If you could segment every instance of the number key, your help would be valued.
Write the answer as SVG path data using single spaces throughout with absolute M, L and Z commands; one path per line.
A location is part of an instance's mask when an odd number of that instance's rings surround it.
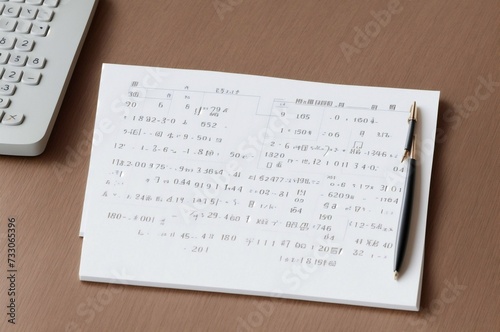
M 16 50 L 25 51 L 31 51 L 33 48 L 34 44 L 34 40 L 24 38 L 22 39 L 17 40 L 15 47 Z
M 2 78 L 3 81 L 7 82 L 11 82 L 15 83 L 20 81 L 22 73 L 22 71 L 17 69 L 7 69 L 3 75 Z
M 26 55 L 16 54 L 12 54 L 9 60 L 9 64 L 15 66 L 23 66 L 25 65 L 27 60 L 27 56 Z
M 13 36 L 8 36 L 2 35 L 4 36 L 0 36 L 0 49 L 11 49 L 13 48 L 16 41 L 16 38 Z
M 9 96 L 13 95 L 16 89 L 16 86 L 12 84 L 7 83 L 5 84 L 0 84 L 0 95 L 4 95 Z
M 38 57 L 34 56 L 36 57 L 29 57 L 27 64 L 28 67 L 39 69 L 44 68 L 45 64 L 46 61 L 44 57 Z

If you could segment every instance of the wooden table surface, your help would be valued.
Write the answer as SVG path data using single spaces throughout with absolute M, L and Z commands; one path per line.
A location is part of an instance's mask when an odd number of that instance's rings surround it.
M 305 0 L 171 0 L 128 1 L 101 0 L 73 76 L 47 149 L 41 156 L 29 158 L 0 156 L 0 209 L 0 331 L 492 331 L 500 329 L 500 187 L 499 183 L 500 109 L 500 5 L 498 0 L 377 0 L 371 1 Z M 82 241 L 78 234 L 90 155 L 89 134 L 93 131 L 101 64 L 113 63 L 235 72 L 332 83 L 440 90 L 441 94 L 429 207 L 424 270 L 420 313 L 280 299 L 80 282 L 78 276 Z M 8 324 L 7 233 L 7 220 L 14 217 L 17 221 L 16 325 Z

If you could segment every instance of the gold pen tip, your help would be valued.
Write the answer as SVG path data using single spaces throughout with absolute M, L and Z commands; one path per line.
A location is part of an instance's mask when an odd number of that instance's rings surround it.
M 408 120 L 408 122 L 412 120 L 417 121 L 417 106 L 415 101 L 414 101 L 411 106 L 410 109 L 410 114 Z
M 408 150 L 405 150 L 405 151 L 401 160 L 401 163 L 405 160 L 409 153 Z
M 398 280 L 399 275 L 398 271 L 394 271 L 394 280 Z

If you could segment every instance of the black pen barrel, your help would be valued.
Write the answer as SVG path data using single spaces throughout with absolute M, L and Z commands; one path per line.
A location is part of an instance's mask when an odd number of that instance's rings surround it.
M 404 258 L 408 240 L 411 221 L 412 208 L 413 202 L 414 192 L 414 188 L 416 172 L 416 159 L 409 159 L 409 168 L 406 177 L 406 186 L 405 193 L 403 199 L 403 203 L 401 216 L 400 220 L 397 240 L 396 247 L 396 254 L 394 266 L 394 271 L 400 271 Z
M 407 151 L 411 151 L 411 147 L 414 134 L 415 124 L 416 124 L 416 120 L 410 120 L 409 129 L 407 133 L 407 135 L 405 147 L 404 149 Z

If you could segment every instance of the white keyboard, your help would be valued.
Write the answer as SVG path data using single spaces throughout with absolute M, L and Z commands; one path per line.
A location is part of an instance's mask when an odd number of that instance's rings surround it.
M 7 155 L 36 156 L 44 151 L 55 121 L 74 67 L 97 4 L 97 0 L 0 0 L 0 154 Z

